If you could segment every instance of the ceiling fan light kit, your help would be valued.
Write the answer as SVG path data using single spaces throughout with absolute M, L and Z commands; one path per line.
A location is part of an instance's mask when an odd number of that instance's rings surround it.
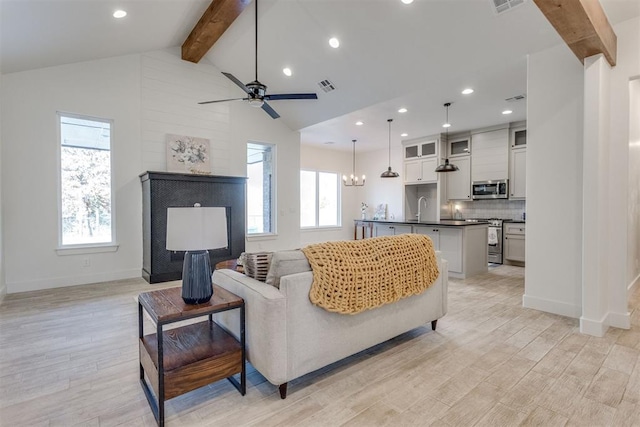
M 391 123 L 394 119 L 388 119 L 389 127 L 389 165 L 387 170 L 383 172 L 380 176 L 382 178 L 395 178 L 399 177 L 399 173 L 394 171 L 392 171 L 391 162 L 390 152 L 391 142 Z
M 245 85 L 238 79 L 230 73 L 222 73 L 247 94 L 247 97 L 241 98 L 236 98 L 199 102 L 201 105 L 206 104 L 239 100 L 248 101 L 249 105 L 257 108 L 261 108 L 275 120 L 281 116 L 265 101 L 276 100 L 284 100 L 317 99 L 317 93 L 277 94 L 266 94 L 267 86 L 261 83 L 258 79 L 258 0 L 254 0 L 255 10 L 255 80 Z
M 453 164 L 450 164 L 448 158 L 445 158 L 445 163 L 438 166 L 434 171 L 440 173 L 445 172 L 454 172 L 459 170 L 459 168 Z M 448 129 L 451 125 L 448 118 L 448 111 L 451 104 L 452 103 L 448 102 L 443 105 L 446 109 L 446 120 L 444 125 L 442 126 L 446 128 L 446 140 L 448 144 Z

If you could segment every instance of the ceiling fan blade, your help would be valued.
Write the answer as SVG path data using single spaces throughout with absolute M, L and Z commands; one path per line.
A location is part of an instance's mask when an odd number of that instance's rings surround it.
M 274 119 L 276 119 L 280 117 L 280 115 L 269 105 L 265 102 L 264 102 L 261 108 L 266 112 Z
M 222 74 L 226 76 L 228 78 L 233 82 L 247 93 L 249 93 L 249 91 L 247 87 L 238 79 L 230 73 L 222 72 Z
M 215 100 L 211 101 L 199 102 L 200 105 L 207 104 L 223 102 L 241 100 L 247 100 L 250 98 L 235 98 L 231 99 Z
M 295 94 L 273 94 L 265 95 L 265 99 L 270 100 L 284 100 L 307 99 L 317 99 L 317 94 L 313 93 L 299 93 Z

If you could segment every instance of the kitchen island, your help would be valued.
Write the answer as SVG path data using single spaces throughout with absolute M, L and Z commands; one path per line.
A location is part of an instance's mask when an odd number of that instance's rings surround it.
M 488 222 L 469 222 L 462 220 L 419 221 L 355 220 L 355 226 L 354 239 L 379 236 L 412 233 L 417 233 L 427 235 L 432 239 L 435 250 L 440 251 L 442 257 L 448 261 L 448 271 L 450 277 L 463 279 L 479 273 L 488 272 L 487 235 Z

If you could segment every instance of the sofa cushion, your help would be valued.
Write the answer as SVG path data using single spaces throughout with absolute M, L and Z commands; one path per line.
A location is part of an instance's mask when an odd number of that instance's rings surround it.
M 266 279 L 266 283 L 279 288 L 280 284 L 280 278 L 287 275 L 304 272 L 311 271 L 311 267 L 304 253 L 300 250 L 291 250 L 287 251 L 282 251 L 274 252 L 271 260 L 271 264 Z
M 269 252 L 261 252 L 259 253 L 244 253 L 244 271 L 245 275 L 265 283 L 273 254 Z

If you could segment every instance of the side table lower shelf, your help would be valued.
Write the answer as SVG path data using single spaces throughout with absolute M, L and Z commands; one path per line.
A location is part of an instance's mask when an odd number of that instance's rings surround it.
M 164 398 L 169 399 L 217 381 L 242 372 L 242 348 L 239 342 L 211 320 L 198 323 L 164 331 L 163 336 L 163 368 L 158 368 L 158 344 L 156 334 L 147 335 L 140 339 L 140 361 L 146 373 L 156 396 L 160 396 L 159 387 L 159 377 L 164 376 Z M 233 384 L 242 392 L 238 383 Z

